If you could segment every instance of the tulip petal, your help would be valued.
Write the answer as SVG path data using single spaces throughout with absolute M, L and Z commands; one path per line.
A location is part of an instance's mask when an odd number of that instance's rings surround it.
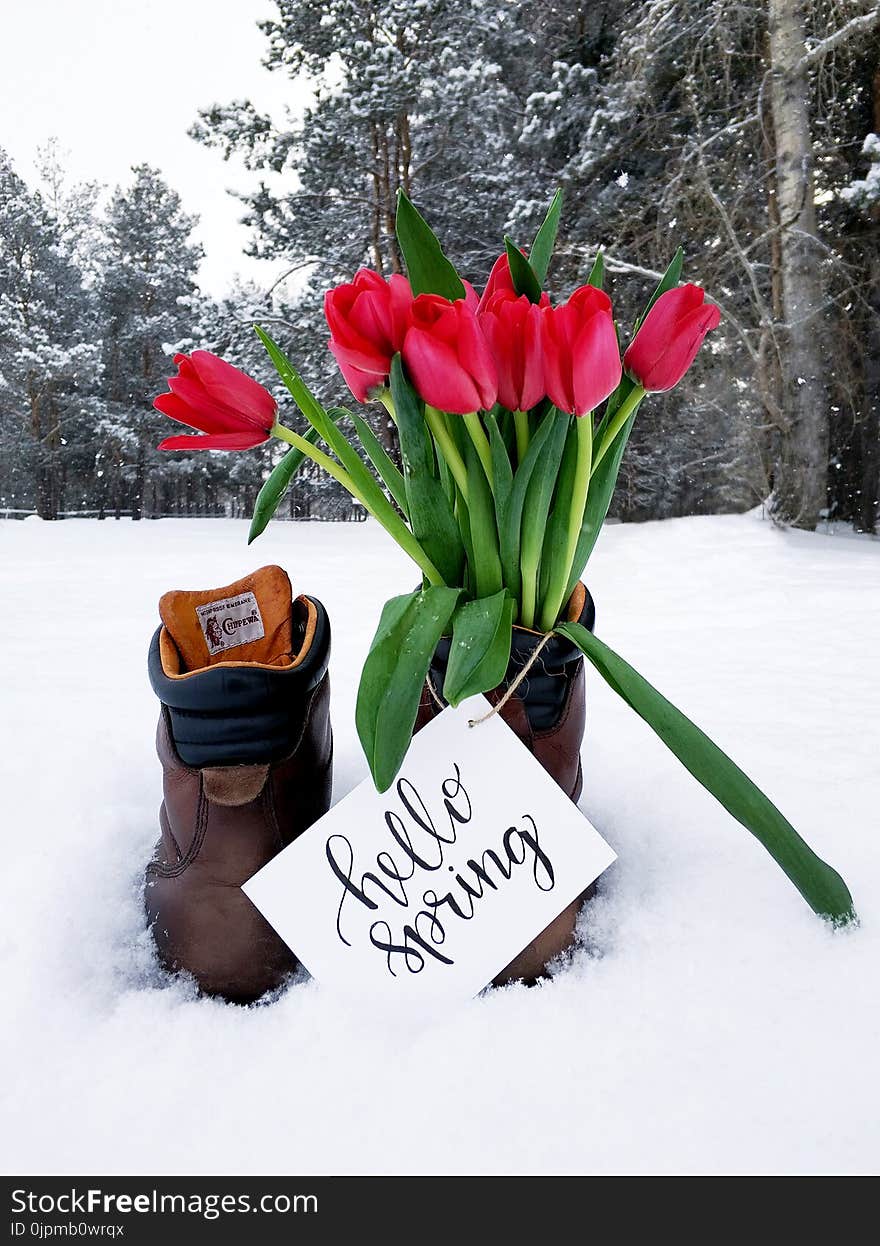
M 176 354 L 173 361 L 178 368 L 178 375 L 179 375 L 195 383 L 199 383 L 197 373 L 188 355 Z
M 387 378 L 387 373 L 358 368 L 351 363 L 348 356 L 332 338 L 328 346 L 336 359 L 341 372 L 353 395 L 358 402 L 365 403 L 369 400 L 369 391 L 384 384 Z
M 248 417 L 213 399 L 198 379 L 182 374 L 168 379 L 169 389 L 190 409 L 191 417 L 187 422 L 193 427 L 197 427 L 208 433 L 219 433 L 241 431 L 242 425 L 256 427 L 256 423 Z
M 541 312 L 542 341 L 544 353 L 544 376 L 547 395 L 558 409 L 581 416 L 592 410 L 617 387 L 621 374 L 620 355 L 610 302 L 606 293 L 590 286 L 583 286 L 574 291 L 566 304 L 557 308 L 548 308 Z
M 410 284 L 407 278 L 400 274 L 392 274 L 389 280 L 391 314 L 392 324 L 392 346 L 395 354 L 401 350 L 404 338 L 409 325 L 409 318 L 414 298 Z
M 391 331 L 390 310 L 386 316 L 368 295 L 363 295 L 347 307 L 329 299 L 324 312 L 331 330 L 331 339 L 338 349 L 337 358 L 343 357 L 352 365 L 363 370 L 388 374 L 392 353 L 390 337 Z
M 543 356 L 541 337 L 541 315 L 538 307 L 530 305 L 524 322 L 521 348 L 522 368 L 522 378 L 519 397 L 521 409 L 527 410 L 536 405 L 544 396 L 545 390 Z
M 324 299 L 324 312 L 330 330 L 333 353 L 341 366 L 370 374 L 369 387 L 381 382 L 389 374 L 391 357 L 400 349 L 407 325 L 412 294 L 409 282 L 401 274 L 394 274 L 388 282 L 376 272 L 361 268 L 351 283 L 341 285 L 327 292 Z M 356 398 L 362 389 L 360 381 L 342 370 Z
M 454 350 L 449 344 L 419 328 L 410 328 L 404 343 L 403 358 L 415 386 L 422 398 L 430 405 L 449 412 L 463 414 L 479 410 L 481 405 L 481 397 L 473 380 L 462 367 Z
M 572 412 L 574 401 L 571 384 L 570 353 L 566 343 L 561 343 L 557 334 L 557 309 L 549 308 L 542 312 L 542 336 L 544 380 L 547 395 L 558 409 Z
M 672 334 L 678 321 L 704 303 L 704 289 L 692 283 L 687 283 L 668 290 L 653 304 L 639 329 L 639 333 L 647 327 L 650 335 L 654 334 L 662 338 Z
M 324 299 L 324 314 L 332 336 L 345 337 L 347 318 L 357 293 L 352 285 L 343 285 L 325 292 Z
M 484 310 L 494 294 L 501 290 L 505 290 L 516 293 L 510 271 L 508 258 L 505 251 L 495 262 L 491 270 L 479 304 L 479 310 Z
M 578 337 L 572 357 L 572 378 L 574 401 L 573 414 L 582 416 L 593 410 L 616 389 L 621 379 L 622 369 L 618 344 L 613 322 L 610 315 L 600 312 L 588 319 Z
M 464 301 L 467 308 L 471 311 L 476 312 L 480 305 L 480 297 L 473 286 L 469 281 L 462 279 L 462 283 L 465 290 L 465 297 Z
M 667 290 L 652 306 L 627 350 L 627 368 L 635 368 L 640 379 L 650 376 L 665 357 L 669 345 L 677 333 L 680 319 L 703 305 L 704 291 L 694 284 L 687 284 Z M 660 385 L 660 389 L 672 388 L 676 381 Z M 672 376 L 664 367 L 664 376 Z
M 191 360 L 200 380 L 211 397 L 218 403 L 248 418 L 260 427 L 269 430 L 275 422 L 277 411 L 277 404 L 268 390 L 248 375 L 209 351 L 197 350 L 191 354 Z
M 720 310 L 713 304 L 705 304 L 686 315 L 676 325 L 674 334 L 653 367 L 649 368 L 643 381 L 646 389 L 655 392 L 663 392 L 673 388 L 690 368 L 708 331 L 720 323 Z
M 498 399 L 509 410 L 528 410 L 544 397 L 543 349 L 541 339 L 541 312 L 539 306 L 531 304 L 527 296 L 516 297 L 512 292 L 497 292 L 479 318 L 479 322 L 494 357 L 498 375 Z
M 154 400 L 153 407 L 170 418 L 191 428 L 197 428 L 204 432 L 212 431 L 203 427 L 203 423 L 200 419 L 199 412 L 186 403 L 182 398 L 172 392 L 159 394 Z
M 334 354 L 338 361 L 345 360 L 349 365 L 364 371 L 376 372 L 384 376 L 389 374 L 391 351 L 378 351 L 372 343 L 363 338 L 359 338 L 349 332 L 342 336 L 334 335 L 331 339 Z
M 477 389 L 480 399 L 477 408 L 490 409 L 497 399 L 498 382 L 497 371 L 494 359 L 479 322 L 473 311 L 459 301 L 458 330 L 456 349 L 460 365 L 466 370 Z
M 495 362 L 498 375 L 498 399 L 506 408 L 518 409 L 519 379 L 514 360 L 516 353 L 517 337 L 516 328 L 512 323 L 502 322 L 501 314 L 493 311 L 483 313 L 479 318 L 480 325 Z
M 624 355 L 624 366 L 628 373 L 649 391 L 663 392 L 675 387 L 691 365 L 707 332 L 720 323 L 720 311 L 714 304 L 704 303 L 704 292 L 699 286 L 689 285 L 669 290 L 659 298 L 649 312 Z
M 162 441 L 158 446 L 158 450 L 207 450 L 212 449 L 232 451 L 250 449 L 269 439 L 267 434 L 261 434 L 255 429 L 249 432 L 200 435 L 183 435 L 170 437 Z
M 392 332 L 390 306 L 387 289 L 381 302 L 379 298 L 363 294 L 353 304 L 349 317 L 349 329 L 365 344 L 372 345 L 374 353 L 391 356 L 391 336 Z

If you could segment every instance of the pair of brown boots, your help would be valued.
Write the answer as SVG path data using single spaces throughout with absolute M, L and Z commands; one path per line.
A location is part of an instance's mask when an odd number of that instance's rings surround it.
M 149 676 L 161 705 L 156 747 L 164 770 L 164 798 L 160 811 L 161 836 L 146 872 L 145 905 L 160 957 L 167 970 L 190 972 L 203 992 L 243 1004 L 278 988 L 298 966 L 294 955 L 241 890 L 241 885 L 329 809 L 332 791 L 332 736 L 329 708 L 330 623 L 319 600 L 303 595 L 293 599 L 290 581 L 282 568 L 269 566 L 221 589 L 165 593 L 160 602 L 161 621 L 150 646 Z M 502 717 L 569 796 L 577 801 L 581 788 L 580 750 L 585 718 L 583 660 L 562 638 L 554 638 L 501 710 Z M 571 945 L 581 896 L 499 975 L 495 984 L 540 976 L 549 960 Z M 542 637 L 517 627 L 508 677 L 513 680 Z M 579 585 L 569 606 L 569 616 L 592 628 L 594 612 L 588 593 Z M 440 712 L 435 695 L 426 685 L 414 730 L 419 729 Z M 447 647 L 441 642 L 432 664 L 431 689 L 442 689 Z M 488 698 L 500 699 L 505 683 Z

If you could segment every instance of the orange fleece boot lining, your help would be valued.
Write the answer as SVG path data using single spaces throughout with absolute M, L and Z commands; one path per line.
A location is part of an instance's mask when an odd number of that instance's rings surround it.
M 316 621 L 315 607 L 304 597 L 300 597 L 308 612 L 305 635 L 297 653 L 292 653 L 293 641 L 291 617 L 292 589 L 287 573 L 278 566 L 266 566 L 227 586 L 203 591 L 172 590 L 162 596 L 158 605 L 163 627 L 160 637 L 160 651 L 166 676 L 182 677 L 215 665 L 256 665 L 272 668 L 296 666 L 305 659 L 313 638 Z

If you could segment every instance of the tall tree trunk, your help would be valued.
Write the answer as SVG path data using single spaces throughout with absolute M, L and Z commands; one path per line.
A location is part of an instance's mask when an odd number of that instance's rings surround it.
M 871 315 L 865 354 L 865 411 L 858 429 L 861 454 L 861 468 L 860 493 L 854 516 L 861 531 L 875 533 L 880 516 L 880 259 L 875 257 L 872 263 L 872 283 L 870 295 Z
M 868 247 L 870 282 L 868 297 L 870 307 L 864 357 L 864 414 L 858 428 L 861 456 L 860 495 L 855 517 L 861 530 L 875 533 L 880 515 L 880 248 L 869 243 Z M 873 74 L 872 89 L 874 131 L 880 134 L 880 67 Z M 880 226 L 880 206 L 875 206 L 871 214 L 875 225 Z
M 54 478 L 54 457 L 51 442 L 51 408 L 48 412 L 50 427 L 50 433 L 46 434 L 44 428 L 44 403 L 34 383 L 30 383 L 28 387 L 29 391 L 31 431 L 35 441 L 35 473 L 34 506 L 39 517 L 45 520 L 54 520 L 58 518 L 57 491 Z
M 371 177 L 373 192 L 373 200 L 371 212 L 371 232 L 370 245 L 375 269 L 380 274 L 384 273 L 381 232 L 381 192 L 379 159 L 380 155 L 379 140 L 379 127 L 377 121 L 372 121 L 370 126 L 371 140 L 371 152 L 373 161 Z
M 146 480 L 146 445 L 142 435 L 138 441 L 138 448 L 131 497 L 131 516 L 132 520 L 138 521 L 142 518 Z
M 758 443 L 763 477 L 764 497 L 771 492 L 781 448 L 780 438 L 784 423 L 784 399 L 778 341 L 778 329 L 783 321 L 781 273 L 780 222 L 776 180 L 776 153 L 772 109 L 768 95 L 761 93 L 760 129 L 762 136 L 762 154 L 766 172 L 765 176 L 768 231 L 768 256 L 770 279 L 770 298 L 771 318 L 761 317 L 762 323 L 758 349 L 758 381 L 765 412 L 763 429 L 759 435 Z M 765 50 L 766 64 L 770 66 L 769 37 Z
M 801 528 L 814 529 L 826 504 L 829 451 L 828 399 L 826 389 L 823 333 L 824 289 L 814 201 L 813 160 L 809 112 L 809 83 L 803 60 L 806 52 L 806 0 L 769 0 L 769 35 L 771 66 L 771 94 L 776 147 L 776 183 L 779 220 L 779 256 L 781 268 L 781 295 L 784 324 L 781 339 L 781 368 L 787 421 L 782 440 L 779 468 L 776 480 L 777 513 L 784 520 Z

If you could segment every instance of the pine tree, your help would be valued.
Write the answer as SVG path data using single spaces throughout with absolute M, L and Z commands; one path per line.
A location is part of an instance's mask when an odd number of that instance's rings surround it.
M 855 329 L 849 311 L 870 301 L 864 238 L 841 244 L 840 191 L 852 178 L 851 150 L 864 133 L 868 74 L 858 61 L 877 69 L 879 9 L 860 0 L 713 1 L 688 7 L 675 0 L 649 0 L 601 9 L 607 40 L 577 33 L 580 5 L 556 4 L 556 17 L 569 12 L 570 52 L 554 63 L 546 83 L 527 100 L 523 141 L 549 161 L 568 190 L 567 244 L 576 258 L 600 241 L 608 247 L 608 268 L 634 275 L 659 272 L 677 240 L 685 245 L 688 278 L 699 281 L 722 307 L 722 327 L 681 389 L 663 404 L 668 435 L 654 442 L 650 419 L 637 421 L 626 467 L 651 510 L 739 507 L 774 492 L 777 517 L 811 528 L 825 512 L 828 486 L 837 484 L 837 515 L 854 518 L 870 487 L 854 488 L 852 458 L 873 443 L 860 376 L 852 369 Z M 860 436 L 848 436 L 839 416 L 848 404 Z M 862 317 L 861 337 L 870 336 L 877 313 Z M 616 296 L 625 321 L 638 309 Z M 829 481 L 829 408 L 832 417 L 833 467 Z
M 94 302 L 75 261 L 71 239 L 38 191 L 29 191 L 4 152 L 0 151 L 0 444 L 2 467 L 1 487 L 7 506 L 34 507 L 43 519 L 56 519 L 64 505 L 66 478 L 71 462 L 70 443 L 82 440 L 84 426 L 94 419 L 93 387 L 100 372 L 100 349 Z
M 836 205 L 832 200 L 826 209 L 833 214 L 848 277 L 844 315 L 840 317 L 841 341 L 839 379 L 832 407 L 832 463 L 830 505 L 831 513 L 851 517 L 858 530 L 875 533 L 880 519 L 880 49 L 871 45 L 858 49 L 851 66 L 852 79 L 863 84 L 861 92 L 850 92 L 853 132 L 868 131 L 863 144 L 852 144 L 838 152 L 844 176 Z
M 103 478 L 112 492 L 112 504 L 119 514 L 127 495 L 132 518 L 140 519 L 146 507 L 155 510 L 155 500 L 148 495 L 149 476 L 164 470 L 155 446 L 167 429 L 167 421 L 151 407 L 153 396 L 162 390 L 171 364 L 165 348 L 179 341 L 190 329 L 193 318 L 197 268 L 202 250 L 188 238 L 197 220 L 184 212 L 178 195 L 166 184 L 158 170 L 142 165 L 134 168 L 131 186 L 116 189 L 109 206 L 106 228 L 106 254 L 99 291 L 104 334 L 103 359 L 108 416 L 105 425 L 110 473 Z
M 277 125 L 246 101 L 206 108 L 192 131 L 196 139 L 229 155 L 240 154 L 249 166 L 285 176 L 282 191 L 263 185 L 257 193 L 243 197 L 254 233 L 252 254 L 284 258 L 292 272 L 309 272 L 306 288 L 278 327 L 285 345 L 293 345 L 309 379 L 345 397 L 326 349 L 320 309 L 321 292 L 366 264 L 387 275 L 403 267 L 393 231 L 398 188 L 415 198 L 466 275 L 478 278 L 498 255 L 506 210 L 520 173 L 513 152 L 520 107 L 506 86 L 501 65 L 487 54 L 487 43 L 507 15 L 475 0 L 412 4 L 411 0 L 276 0 L 277 18 L 261 24 L 270 44 L 265 63 L 270 70 L 295 78 L 306 76 L 314 83 L 314 98 L 300 126 Z M 380 428 L 390 444 L 394 426 L 380 417 Z

